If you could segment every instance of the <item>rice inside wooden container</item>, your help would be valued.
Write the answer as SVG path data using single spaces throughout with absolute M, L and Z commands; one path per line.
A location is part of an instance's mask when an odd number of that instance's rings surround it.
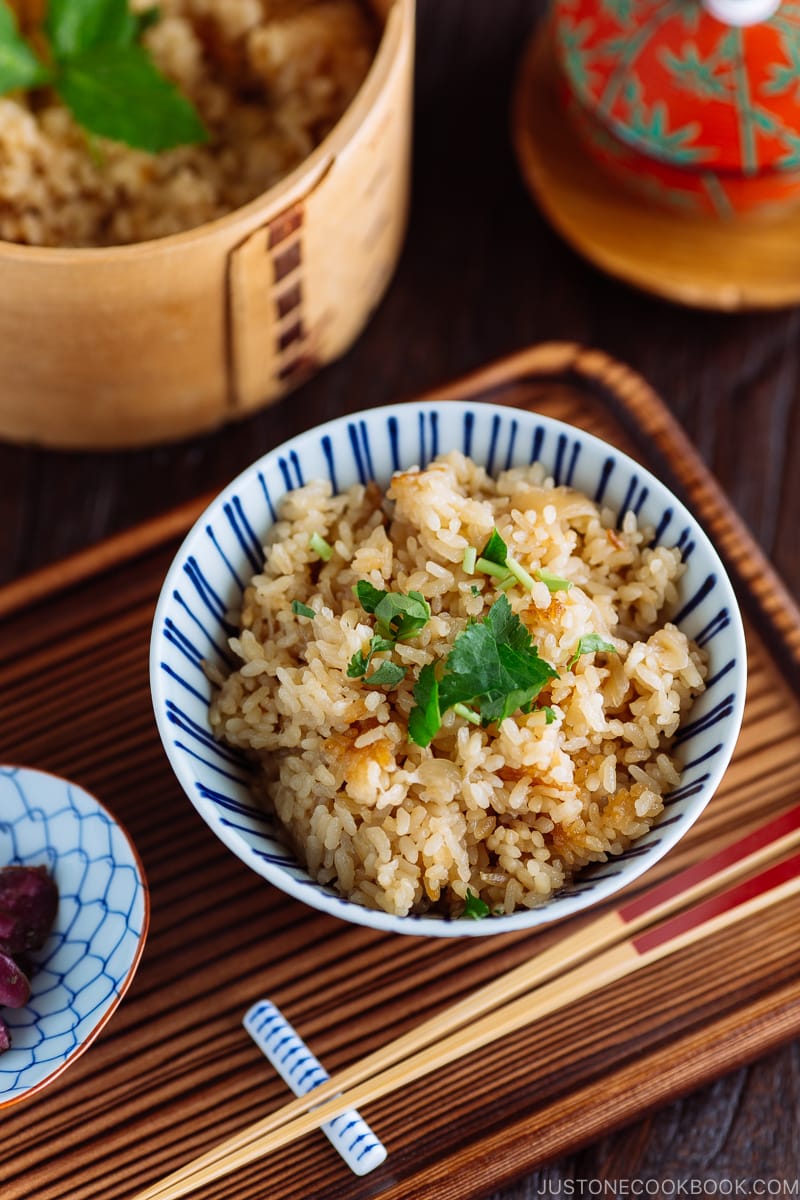
M 351 345 L 383 294 L 397 262 L 407 221 L 412 107 L 414 0 L 371 0 L 384 26 L 377 53 L 361 89 L 334 129 L 297 169 L 259 198 L 220 219 L 179 234 L 152 241 L 99 249 L 51 249 L 0 242 L 0 438 L 59 447 L 106 448 L 153 444 L 205 432 L 274 402 Z

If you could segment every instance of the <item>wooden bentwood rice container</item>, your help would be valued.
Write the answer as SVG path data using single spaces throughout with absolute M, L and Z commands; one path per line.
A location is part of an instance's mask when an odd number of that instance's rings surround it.
M 376 57 L 357 96 L 331 133 L 296 170 L 258 199 L 224 217 L 190 231 L 149 242 L 102 249 L 51 249 L 0 243 L 0 437 L 58 447 L 107 448 L 153 444 L 210 430 L 275 401 L 350 347 L 380 299 L 392 275 L 402 243 L 407 218 L 412 104 L 414 0 L 371 0 L 385 26 Z

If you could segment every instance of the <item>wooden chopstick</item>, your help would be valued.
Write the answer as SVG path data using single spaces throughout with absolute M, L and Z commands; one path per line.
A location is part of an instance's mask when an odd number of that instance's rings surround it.
M 136 1200 L 177 1200 L 202 1185 L 315 1128 L 350 1107 L 359 1106 L 493 1041 L 533 1020 L 680 949 L 799 889 L 800 855 L 783 862 L 637 936 L 643 930 L 736 879 L 776 859 L 800 843 L 800 808 L 799 804 L 726 848 L 577 931 L 536 957 L 330 1079 L 312 1093 L 277 1110 L 137 1195 Z M 591 968 L 566 970 L 592 956 Z M 508 1003 L 536 986 L 536 993 Z M 541 986 L 558 974 L 557 983 Z M 490 1020 L 477 1019 L 490 1011 Z

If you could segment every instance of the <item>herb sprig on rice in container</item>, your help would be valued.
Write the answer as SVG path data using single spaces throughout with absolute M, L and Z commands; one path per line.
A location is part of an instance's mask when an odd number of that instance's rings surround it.
M 496 478 L 458 451 L 418 468 L 395 473 L 385 494 L 372 482 L 336 495 L 328 482 L 312 482 L 286 494 L 269 537 L 263 569 L 247 585 L 232 648 L 240 665 L 228 673 L 213 668 L 214 693 L 210 714 L 215 735 L 256 760 L 262 801 L 279 819 L 287 839 L 312 876 L 359 904 L 401 916 L 429 912 L 476 921 L 540 906 L 586 866 L 622 852 L 650 829 L 680 777 L 669 744 L 696 695 L 704 690 L 706 655 L 663 616 L 675 603 L 683 565 L 679 549 L 653 544 L 653 530 L 641 529 L 631 512 L 616 529 L 613 514 L 574 488 L 555 485 L 541 465 L 504 470 Z
M 146 0 L 0 0 L 0 240 L 47 247 L 104 247 L 140 242 L 189 230 L 226 215 L 268 191 L 310 155 L 342 116 L 364 81 L 378 46 L 380 26 L 365 0 Z

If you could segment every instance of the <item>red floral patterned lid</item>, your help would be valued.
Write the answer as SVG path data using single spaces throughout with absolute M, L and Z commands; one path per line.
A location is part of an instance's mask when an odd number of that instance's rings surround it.
M 654 157 L 680 166 L 753 175 L 764 170 L 793 170 L 800 167 L 800 3 L 760 0 L 761 11 L 776 10 L 764 20 L 758 20 L 758 0 L 595 0 L 554 0 L 553 10 L 556 51 L 573 94 L 623 141 Z M 756 24 L 727 24 L 704 6 L 721 13 L 755 17 Z

